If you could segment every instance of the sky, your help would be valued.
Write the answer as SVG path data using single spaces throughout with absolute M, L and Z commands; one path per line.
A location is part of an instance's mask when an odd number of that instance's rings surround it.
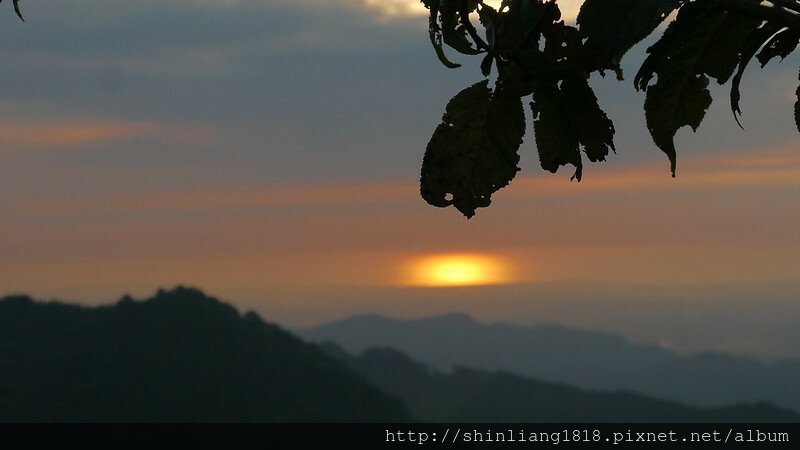
M 800 356 L 800 142 L 791 114 L 799 60 L 797 53 L 760 71 L 755 64 L 743 79 L 743 132 L 730 116 L 726 87 L 712 86 L 715 102 L 697 134 L 685 129 L 678 132 L 678 178 L 670 179 L 668 162 L 648 137 L 642 112 L 643 96 L 632 88 L 632 76 L 648 43 L 635 47 L 624 63 L 627 80 L 591 78 L 601 103 L 616 125 L 617 156 L 585 168 L 583 182 L 570 182 L 568 169 L 555 175 L 539 170 L 530 125 L 522 150 L 521 173 L 469 222 L 455 210 L 430 207 L 419 196 L 419 171 L 424 149 L 450 97 L 481 78 L 477 61 L 453 56 L 465 65 L 456 71 L 443 68 L 430 48 L 423 8 L 414 1 L 332 0 L 273 1 L 141 0 L 64 0 L 55 4 L 24 3 L 25 24 L 12 14 L 10 1 L 0 5 L 0 51 L 6 64 L 0 75 L 0 295 L 15 293 L 94 304 L 111 302 L 127 293 L 144 298 L 160 287 L 190 285 L 289 327 L 306 326 L 368 311 L 410 318 L 460 310 L 486 322 L 553 323 L 610 331 L 683 351 L 720 350 L 766 357 Z M 493 275 L 488 285 L 455 286 L 449 271 L 463 274 L 465 257 Z M 580 2 L 559 1 L 570 21 Z

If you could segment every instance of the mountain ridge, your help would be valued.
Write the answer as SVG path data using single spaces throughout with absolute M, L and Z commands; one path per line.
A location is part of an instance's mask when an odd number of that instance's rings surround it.
M 139 302 L 126 297 L 113 305 L 97 307 L 35 302 L 30 297 L 16 296 L 0 301 L 0 409 L 0 421 L 65 422 L 125 422 L 136 421 L 187 422 L 310 422 L 405 421 L 411 419 L 404 405 L 323 352 L 252 313 L 239 314 L 235 308 L 197 290 L 180 287 L 170 291 L 159 290 L 155 297 Z
M 416 417 L 436 422 L 525 422 L 529 423 L 602 422 L 636 423 L 649 422 L 773 422 L 800 421 L 800 415 L 767 403 L 739 404 L 713 408 L 692 407 L 625 391 L 605 392 L 586 390 L 559 383 L 529 379 L 507 372 L 490 372 L 457 366 L 451 373 L 444 373 L 412 359 L 399 351 L 389 348 L 370 348 L 358 355 L 350 355 L 334 343 L 327 342 L 319 345 L 330 354 L 346 362 L 355 370 L 386 391 L 403 399 Z
M 606 390 L 624 389 L 696 406 L 716 406 L 741 402 L 768 401 L 800 412 L 800 360 L 787 359 L 768 363 L 720 352 L 705 352 L 694 354 L 682 354 L 658 346 L 634 343 L 620 336 L 608 332 L 583 330 L 557 325 L 542 325 L 528 326 L 505 323 L 483 324 L 463 314 L 451 314 L 415 319 L 398 319 L 376 314 L 363 314 L 294 332 L 313 342 L 330 340 L 340 345 L 348 352 L 357 354 L 370 347 L 389 347 L 397 349 L 420 361 L 446 371 L 456 364 L 481 369 L 502 370 L 542 380 L 557 381 L 584 388 Z

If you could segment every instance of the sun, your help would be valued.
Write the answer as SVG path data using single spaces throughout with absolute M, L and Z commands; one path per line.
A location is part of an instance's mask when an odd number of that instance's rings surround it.
M 481 285 L 504 284 L 511 281 L 511 276 L 508 264 L 501 258 L 492 255 L 474 254 L 445 254 L 420 257 L 414 259 L 408 264 L 403 284 L 418 286 L 442 287 L 455 286 L 472 286 Z

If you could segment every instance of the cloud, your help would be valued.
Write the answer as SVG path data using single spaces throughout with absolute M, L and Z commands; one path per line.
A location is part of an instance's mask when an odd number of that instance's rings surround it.
M 54 146 L 72 146 L 105 141 L 122 140 L 140 136 L 147 131 L 147 126 L 139 124 L 113 123 L 106 122 L 88 123 L 14 123 L 5 121 L 0 124 L 0 141 L 6 146 L 43 146 L 47 147 Z
M 580 183 L 564 183 L 564 176 L 547 176 L 521 177 L 505 190 L 501 191 L 501 195 L 518 196 L 566 194 L 574 196 L 591 195 L 602 192 L 640 192 L 702 190 L 771 187 L 800 188 L 800 155 L 796 150 L 800 145 L 800 139 L 796 138 L 777 148 L 733 152 L 712 157 L 685 157 L 680 160 L 680 168 L 676 180 L 668 176 L 666 161 L 642 164 L 616 169 L 608 169 L 598 165 L 591 166 Z
M 73 193 L 54 193 L 33 203 L 20 199 L 12 208 L 21 213 L 42 219 L 80 215 L 132 213 L 140 214 L 222 215 L 234 213 L 238 216 L 260 217 L 264 212 L 289 213 L 293 211 L 358 213 L 376 207 L 399 208 L 428 208 L 418 196 L 418 185 L 414 182 L 395 181 L 391 182 L 362 182 L 303 184 L 291 184 L 272 186 L 243 185 L 179 187 L 168 189 L 140 187 L 112 192 L 106 191 L 87 192 L 77 196 Z M 482 211 L 481 215 L 492 216 L 495 210 L 516 199 L 534 198 L 549 199 L 569 197 L 588 200 L 623 193 L 636 192 L 644 194 L 715 191 L 726 192 L 736 189 L 781 189 L 795 193 L 800 187 L 800 157 L 795 150 L 800 144 L 800 138 L 780 148 L 762 150 L 757 157 L 751 152 L 737 152 L 715 158 L 685 158 L 684 169 L 675 180 L 669 176 L 667 165 L 650 163 L 626 167 L 599 169 L 591 173 L 580 183 L 569 181 L 567 176 L 551 175 L 521 176 L 496 194 L 492 207 Z M 103 126 L 87 124 L 74 128 L 62 125 L 48 125 L 57 132 L 41 138 L 46 142 L 70 139 L 74 141 L 106 138 L 156 135 L 190 139 L 190 132 L 144 125 L 107 124 Z M 26 130 L 26 136 L 45 135 L 47 127 Z M 441 211 L 436 213 L 456 217 L 455 211 Z
M 213 131 L 197 128 L 165 125 L 153 123 L 120 122 L 95 120 L 75 121 L 27 122 L 3 120 L 0 123 L 0 142 L 3 146 L 2 153 L 12 153 L 21 149 L 34 148 L 62 148 L 135 139 L 146 139 L 173 144 L 193 144 L 209 142 L 218 139 Z

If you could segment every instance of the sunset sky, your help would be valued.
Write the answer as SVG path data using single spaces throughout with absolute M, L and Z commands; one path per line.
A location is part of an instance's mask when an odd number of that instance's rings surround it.
M 605 163 L 586 166 L 582 183 L 569 182 L 569 169 L 554 175 L 539 170 L 530 123 L 522 152 L 522 173 L 469 222 L 455 210 L 430 207 L 419 196 L 419 171 L 424 148 L 450 97 L 481 77 L 477 60 L 463 59 L 459 70 L 444 69 L 429 47 L 424 9 L 415 1 L 329 0 L 157 0 L 62 1 L 22 3 L 26 24 L 14 17 L 10 2 L 0 4 L 1 50 L 4 62 L 0 86 L 0 294 L 27 293 L 39 298 L 107 303 L 127 293 L 143 297 L 162 287 L 188 284 L 287 326 L 303 326 L 367 311 L 409 317 L 463 310 L 484 321 L 550 322 L 619 332 L 633 339 L 688 350 L 720 349 L 763 356 L 800 356 L 800 139 L 791 119 L 799 60 L 797 53 L 760 71 L 754 63 L 743 81 L 743 132 L 728 110 L 727 87 L 712 86 L 715 101 L 697 135 L 685 128 L 678 133 L 678 177 L 670 178 L 668 161 L 647 136 L 642 110 L 644 96 L 633 89 L 632 78 L 646 48 L 638 45 L 625 61 L 626 81 L 592 78 L 601 103 L 615 123 L 618 154 Z M 566 18 L 574 18 L 579 1 L 563 1 Z

